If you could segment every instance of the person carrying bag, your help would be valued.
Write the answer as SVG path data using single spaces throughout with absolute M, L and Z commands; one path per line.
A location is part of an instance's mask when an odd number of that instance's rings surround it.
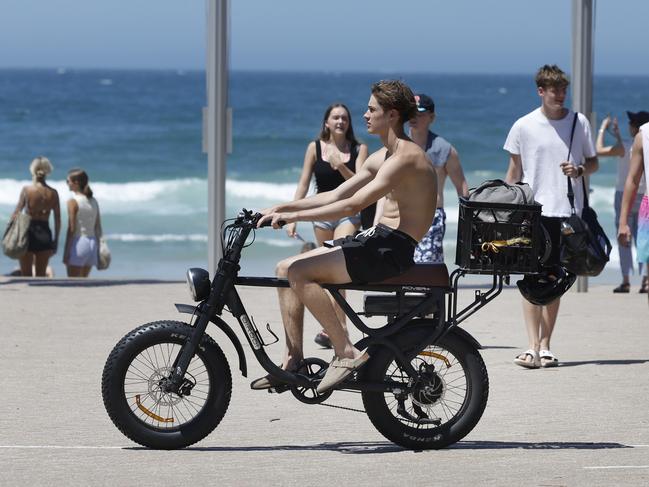
M 571 206 L 571 215 L 561 223 L 560 264 L 568 271 L 579 276 L 596 276 L 600 274 L 608 261 L 612 247 L 609 240 L 597 219 L 596 212 L 589 205 L 585 182 L 582 174 L 582 183 L 584 198 L 584 203 L 581 218 L 576 212 L 574 204 L 574 195 L 571 178 L 567 176 L 568 191 L 567 195 Z M 573 122 L 568 156 L 569 161 L 577 117 L 577 113 L 575 113 Z

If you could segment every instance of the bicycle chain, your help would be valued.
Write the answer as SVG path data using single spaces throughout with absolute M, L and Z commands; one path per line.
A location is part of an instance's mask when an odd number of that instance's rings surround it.
M 363 413 L 367 413 L 365 412 L 367 411 L 358 409 L 341 406 L 336 405 L 332 404 L 323 403 L 319 403 L 319 405 L 333 408 L 346 410 L 356 412 Z

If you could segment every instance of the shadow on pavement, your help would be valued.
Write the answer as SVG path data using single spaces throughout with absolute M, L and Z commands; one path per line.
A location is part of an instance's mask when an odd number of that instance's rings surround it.
M 580 361 L 567 362 L 561 361 L 558 367 L 566 367 L 586 365 L 625 365 L 640 364 L 649 363 L 649 359 L 620 359 L 616 360 L 602 360 Z
M 238 446 L 190 447 L 177 451 L 231 452 L 263 452 L 292 451 L 328 451 L 349 454 L 375 454 L 401 452 L 405 452 L 409 450 L 389 442 L 338 442 L 336 443 L 323 443 L 310 445 L 248 446 Z M 445 450 L 465 449 L 478 450 L 518 449 L 531 450 L 595 450 L 632 448 L 634 447 L 618 443 L 572 442 L 519 442 L 497 441 L 461 441 L 445 448 Z M 147 450 L 142 447 L 125 447 L 126 450 Z M 421 450 L 413 450 L 412 453 L 421 453 Z
M 565 449 L 586 450 L 614 449 L 625 448 L 634 448 L 630 446 L 617 443 L 570 442 L 520 442 L 486 441 L 462 441 L 448 447 L 448 449 L 474 449 L 478 450 L 489 449 L 520 449 L 543 450 L 561 450 Z
M 203 447 L 187 447 L 177 452 L 188 451 L 223 452 L 262 452 L 266 451 L 270 452 L 285 451 L 329 451 L 350 454 L 368 454 L 389 453 L 403 451 L 407 450 L 390 442 L 347 442 L 325 443 L 310 445 L 280 445 L 258 446 L 239 446 L 231 447 L 225 446 Z M 126 447 L 127 450 L 146 450 L 146 448 L 140 447 Z

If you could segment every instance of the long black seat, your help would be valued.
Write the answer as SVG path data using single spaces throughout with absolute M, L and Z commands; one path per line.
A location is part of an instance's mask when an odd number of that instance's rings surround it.
M 398 285 L 411 286 L 416 286 L 437 287 L 446 288 L 450 287 L 450 283 L 448 270 L 446 264 L 425 264 L 416 264 L 403 274 L 374 284 Z
M 364 311 L 367 316 L 382 315 L 400 315 L 412 309 L 430 295 L 426 293 L 402 292 L 395 293 L 377 293 L 365 292 L 363 301 Z M 417 264 L 403 274 L 374 284 L 395 286 L 432 287 L 447 289 L 450 285 L 448 270 L 445 264 Z M 432 302 L 428 308 L 421 311 L 418 316 L 422 317 L 437 312 L 438 306 L 436 302 Z

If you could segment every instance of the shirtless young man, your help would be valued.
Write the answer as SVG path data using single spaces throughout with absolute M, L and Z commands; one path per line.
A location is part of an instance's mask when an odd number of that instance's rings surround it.
M 277 267 L 277 276 L 288 278 L 291 287 L 280 291 L 295 294 L 321 324 L 331 339 L 335 356 L 318 388 L 318 393 L 327 390 L 339 383 L 368 360 L 369 356 L 355 348 L 337 316 L 330 300 L 319 283 L 335 284 L 377 282 L 402 273 L 414 264 L 413 255 L 418 241 L 425 235 L 433 219 L 437 194 L 436 174 L 422 149 L 407 137 L 403 128 L 404 123 L 416 114 L 416 104 L 412 91 L 401 81 L 380 81 L 372 86 L 368 109 L 364 116 L 369 133 L 380 137 L 384 147 L 370 156 L 356 174 L 334 190 L 264 210 L 259 226 L 271 220 L 273 228 L 279 228 L 281 222 L 332 220 L 353 215 L 386 195 L 383 213 L 378 225 L 354 237 L 348 237 L 335 241 L 333 247 L 323 247 L 281 261 Z M 303 358 L 302 341 L 302 325 L 287 318 L 286 310 L 281 309 L 286 335 L 286 348 L 282 367 L 287 370 L 296 370 Z M 255 380 L 250 386 L 254 389 L 264 389 L 277 385 L 270 376 Z

